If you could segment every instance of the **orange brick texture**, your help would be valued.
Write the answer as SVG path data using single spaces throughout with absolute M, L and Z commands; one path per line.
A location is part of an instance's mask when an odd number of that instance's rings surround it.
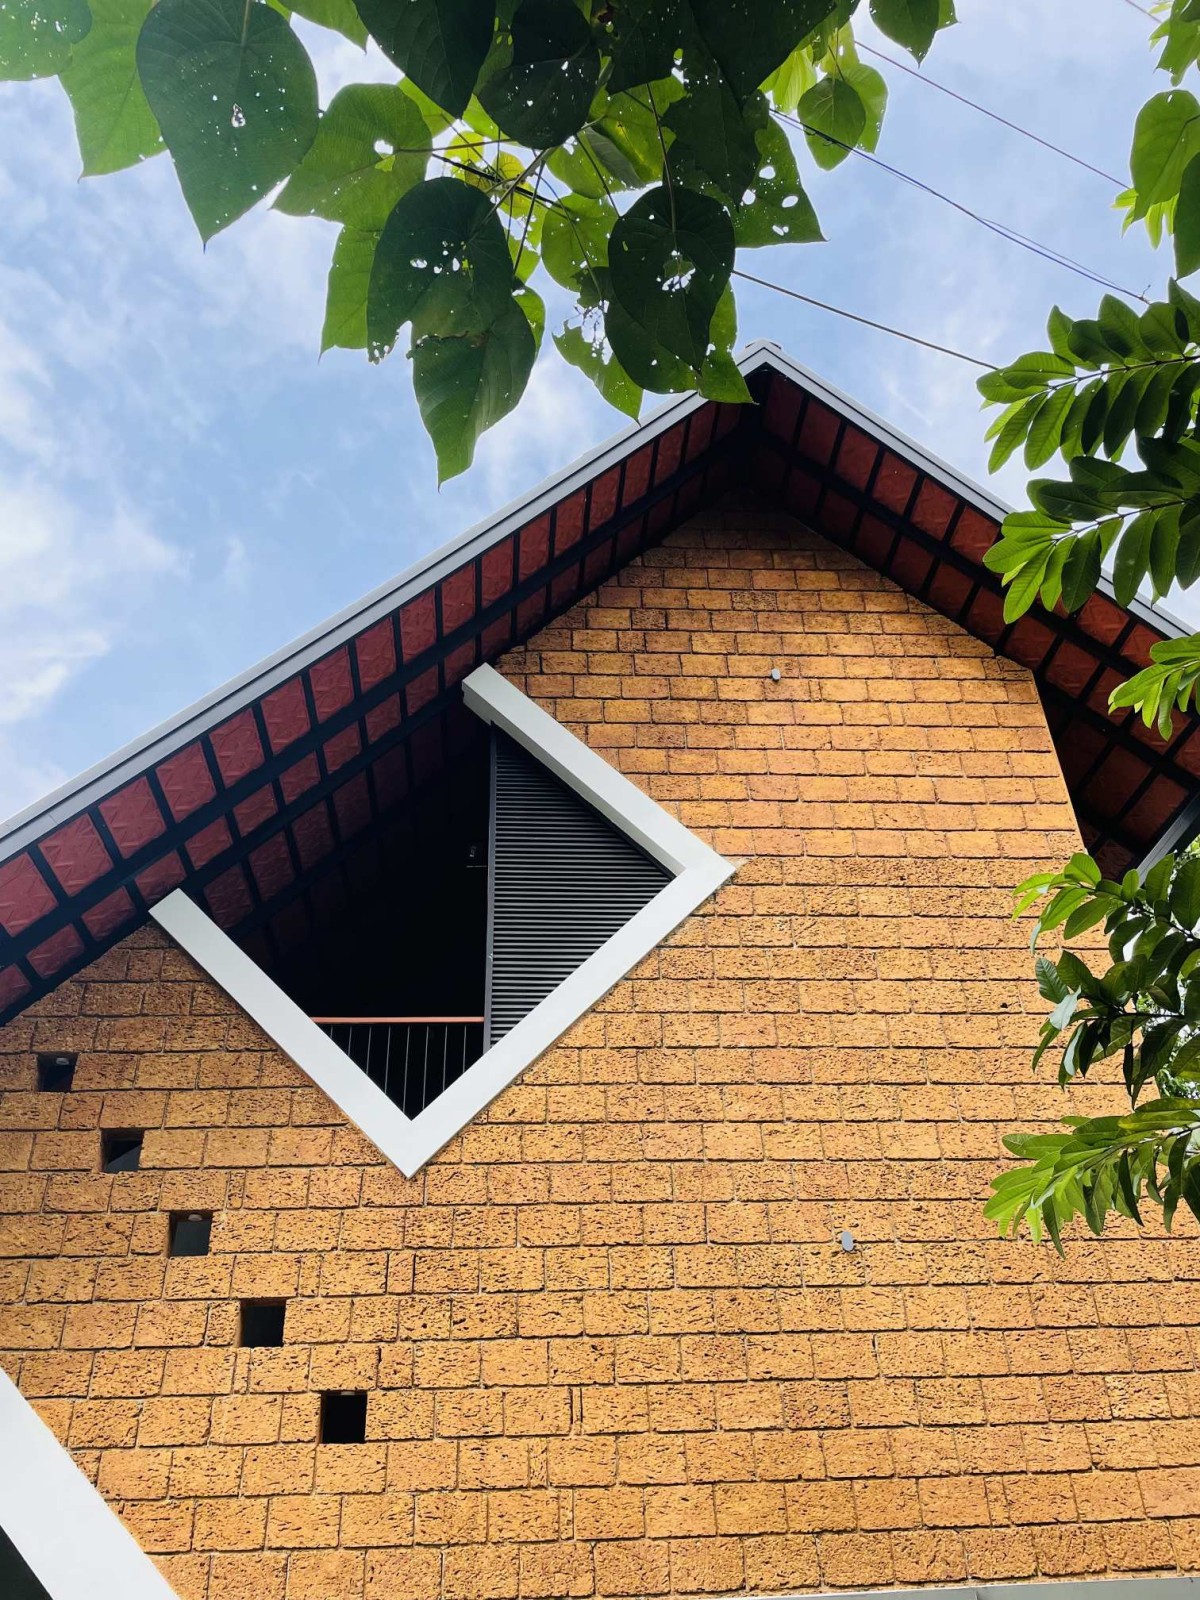
M 1062 1096 L 1028 1071 L 1039 1003 L 1030 983 L 1027 932 L 1008 918 L 1013 881 L 1078 847 L 1073 817 L 1031 679 L 886 582 L 788 522 L 736 506 L 711 513 L 668 540 L 502 665 L 516 683 L 740 866 L 736 877 L 415 1178 L 406 1181 L 162 934 L 146 928 L 0 1034 L 0 1359 L 186 1600 L 491 1600 L 732 1594 L 1167 1571 L 1200 1567 L 1200 1248 L 1187 1223 L 1177 1238 L 1074 1240 L 1061 1264 L 1044 1248 L 994 1239 L 979 1205 L 1008 1129 L 1058 1117 Z M 369 1390 L 365 1445 L 317 1445 L 318 1392 L 347 1386 Z M 237 1301 L 247 1296 L 288 1299 L 283 1349 L 237 1349 Z M 201 1206 L 216 1213 L 209 1257 L 168 1259 L 167 1214 Z M 147 1128 L 141 1172 L 99 1175 L 98 1129 Z M 72 1094 L 32 1093 L 36 1049 L 80 1051 Z

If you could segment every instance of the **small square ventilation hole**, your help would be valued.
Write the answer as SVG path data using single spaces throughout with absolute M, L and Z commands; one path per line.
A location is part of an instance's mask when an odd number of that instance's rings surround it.
M 105 1173 L 115 1173 L 133 1171 L 139 1169 L 144 1133 L 138 1130 L 103 1130 L 101 1134 L 101 1170 Z
M 283 1346 L 284 1340 L 285 1302 L 243 1300 L 241 1307 L 240 1343 L 242 1347 L 255 1348 L 277 1348 Z M 364 1403 L 364 1427 L 365 1423 L 365 1407 Z
M 333 1444 L 352 1444 L 365 1442 L 367 1395 L 365 1391 L 327 1391 L 321 1395 L 320 1429 L 319 1442 Z
M 172 1212 L 169 1227 L 169 1255 L 173 1257 L 205 1256 L 209 1253 L 212 1222 L 212 1212 Z
M 76 1053 L 53 1052 L 37 1054 L 37 1081 L 39 1092 L 68 1092 L 72 1088 L 77 1059 Z

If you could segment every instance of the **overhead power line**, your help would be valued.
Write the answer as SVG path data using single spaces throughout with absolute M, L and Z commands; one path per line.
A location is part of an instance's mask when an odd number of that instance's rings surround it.
M 904 341 L 988 371 L 997 370 L 994 364 L 874 320 L 739 269 L 735 267 L 733 276 L 829 313 Z
M 984 216 L 939 190 L 875 156 L 859 146 L 851 145 L 794 117 L 780 114 L 783 120 L 811 135 L 861 158 L 881 170 L 950 207 L 975 223 L 1016 245 L 1099 286 L 1143 303 L 1148 303 L 1144 295 L 1123 286 L 1041 242 Z
M 891 55 L 859 42 L 857 50 L 885 62 L 892 68 L 908 75 L 918 82 L 938 91 L 1029 140 L 1103 179 L 1120 190 L 1128 186 L 1121 180 L 1015 122 L 970 99 L 961 93 L 917 70 Z

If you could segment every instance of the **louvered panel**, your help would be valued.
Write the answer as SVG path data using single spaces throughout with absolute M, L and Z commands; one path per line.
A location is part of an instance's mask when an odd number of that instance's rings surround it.
M 493 743 L 491 873 L 487 1012 L 489 1043 L 502 1037 L 665 887 L 671 875 L 632 843 L 625 835 L 505 735 L 496 732 Z

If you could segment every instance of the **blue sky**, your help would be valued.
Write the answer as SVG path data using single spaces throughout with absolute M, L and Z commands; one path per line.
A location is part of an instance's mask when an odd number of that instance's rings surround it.
M 0 818 L 14 812 L 391 576 L 624 425 L 548 345 L 520 411 L 485 440 L 471 473 L 438 491 L 432 451 L 419 424 L 402 355 L 377 368 L 343 351 L 316 360 L 332 226 L 260 211 L 202 249 L 165 158 L 125 174 L 80 182 L 69 109 L 57 83 L 0 86 L 0 771 Z M 802 151 L 801 164 L 829 243 L 743 253 L 746 269 L 987 359 L 1005 360 L 1041 344 L 1049 305 L 1090 315 L 1101 290 L 1007 243 L 857 158 L 822 174 Z M 1121 177 L 1137 107 L 1167 82 L 1153 72 L 1145 18 L 1121 0 L 957 0 L 961 24 L 940 37 L 926 66 L 930 74 Z M 1137 231 L 1122 238 L 1110 186 L 887 67 L 891 96 L 879 156 L 996 219 L 1040 239 L 1137 291 L 1160 290 L 1170 266 Z M 974 477 L 986 477 L 984 430 L 970 368 L 742 284 L 740 338 L 767 337 Z M 385 75 L 385 63 L 311 32 L 325 101 L 343 83 Z M 1023 481 L 1016 466 L 992 485 L 1015 498 Z M 1171 608 L 1200 622 L 1200 605 L 1172 595 Z

